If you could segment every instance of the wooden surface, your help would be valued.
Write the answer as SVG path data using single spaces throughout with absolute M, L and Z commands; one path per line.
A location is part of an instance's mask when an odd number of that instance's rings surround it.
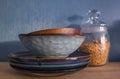
M 88 67 L 82 70 L 75 72 L 71 74 L 64 75 L 55 77 L 42 77 L 33 75 L 29 75 L 21 73 L 15 70 L 10 67 L 8 62 L 0 62 L 0 79 L 120 79 L 120 62 L 113 62 L 109 63 L 104 66 L 98 67 Z

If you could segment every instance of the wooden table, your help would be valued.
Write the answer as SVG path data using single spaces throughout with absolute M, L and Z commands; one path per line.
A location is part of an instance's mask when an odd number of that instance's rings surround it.
M 75 72 L 74 73 L 61 76 L 53 77 L 43 77 L 32 75 L 27 75 L 19 72 L 15 70 L 10 67 L 8 62 L 0 62 L 0 79 L 120 79 L 120 62 L 111 62 L 104 66 L 98 67 L 88 67 L 82 70 Z

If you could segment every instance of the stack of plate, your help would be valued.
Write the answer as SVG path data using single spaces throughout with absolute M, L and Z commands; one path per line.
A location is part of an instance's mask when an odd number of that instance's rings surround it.
M 88 66 L 88 65 L 90 61 L 90 55 L 88 53 L 80 52 L 75 52 L 68 56 L 69 57 L 63 58 L 45 58 L 37 57 L 30 52 L 28 51 L 26 52 L 21 52 L 13 53 L 9 55 L 9 62 L 11 67 L 18 70 L 22 71 L 26 71 L 27 72 L 40 74 L 42 73 L 46 74 L 55 73 L 53 74 L 58 73 L 62 73 L 71 72 L 82 69 Z

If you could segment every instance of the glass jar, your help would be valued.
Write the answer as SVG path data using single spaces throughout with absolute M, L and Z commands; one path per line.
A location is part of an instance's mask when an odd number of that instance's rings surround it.
M 94 9 L 95 10 L 90 10 L 88 14 L 89 16 L 89 17 L 88 21 L 85 22 L 81 28 L 83 33 L 86 37 L 85 41 L 84 42 L 80 47 L 80 51 L 87 52 L 89 52 L 91 55 L 91 59 L 90 66 L 98 66 L 105 65 L 107 62 L 109 53 L 110 45 L 109 34 L 108 36 L 107 27 L 106 28 L 107 24 L 103 23 L 104 22 L 99 21 L 99 17 L 100 13 L 99 11 Z

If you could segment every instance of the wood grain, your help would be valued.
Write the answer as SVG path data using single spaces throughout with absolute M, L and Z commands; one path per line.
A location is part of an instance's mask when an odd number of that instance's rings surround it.
M 88 67 L 80 71 L 75 72 L 71 74 L 64 75 L 55 77 L 42 77 L 33 75 L 29 75 L 21 73 L 15 70 L 10 67 L 8 62 L 0 62 L 0 79 L 120 79 L 120 62 L 111 62 L 103 66 L 97 67 Z

